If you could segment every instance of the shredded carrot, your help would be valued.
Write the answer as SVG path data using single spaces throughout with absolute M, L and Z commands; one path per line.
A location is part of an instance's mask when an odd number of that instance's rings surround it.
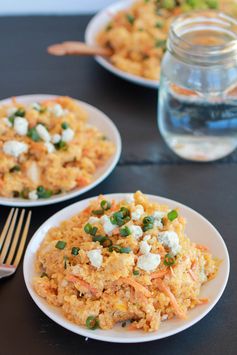
M 197 277 L 195 273 L 194 273 L 192 269 L 189 269 L 188 272 L 194 281 L 197 281 Z
M 179 309 L 179 306 L 176 299 L 174 295 L 171 291 L 169 287 L 163 282 L 164 281 L 158 278 L 157 280 L 157 284 L 160 291 L 164 293 L 167 297 L 169 297 L 172 307 L 173 306 L 175 314 L 181 319 L 186 319 L 186 314 Z
M 196 248 L 202 251 L 209 251 L 208 247 L 205 246 L 201 244 L 196 244 Z
M 165 270 L 161 270 L 157 272 L 155 272 L 150 275 L 151 277 L 151 279 L 162 278 L 170 271 L 167 269 L 163 269 Z
M 147 288 L 143 286 L 139 283 L 131 278 L 121 278 L 120 277 L 119 282 L 128 284 L 128 285 L 132 286 L 135 290 L 135 291 L 140 292 L 145 296 L 147 297 L 151 297 L 151 293 L 150 292 Z
M 98 294 L 98 290 L 85 281 L 77 277 L 72 275 L 68 275 L 67 278 L 67 280 L 73 282 L 75 287 L 78 288 L 77 286 L 79 285 L 79 288 L 80 286 L 85 288 L 89 291 L 94 295 Z

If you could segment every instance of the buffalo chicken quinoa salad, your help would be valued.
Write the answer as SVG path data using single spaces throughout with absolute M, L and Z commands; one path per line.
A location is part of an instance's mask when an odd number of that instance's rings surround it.
M 95 127 L 87 123 L 88 114 L 76 101 L 68 97 L 59 97 L 39 103 L 26 104 L 18 103 L 14 98 L 11 104 L 0 106 L 0 196 L 7 197 L 19 197 L 32 200 L 36 200 L 40 198 L 48 198 L 58 193 L 70 191 L 78 187 L 82 187 L 90 183 L 97 168 L 104 164 L 107 159 L 114 153 L 114 145 Z
M 223 11 L 237 18 L 237 3 L 233 0 L 138 0 L 126 9 L 120 11 L 115 14 L 111 13 L 111 19 L 104 29 L 97 36 L 97 43 L 101 46 L 111 49 L 112 55 L 110 59 L 113 65 L 121 70 L 138 76 L 157 81 L 160 75 L 160 66 L 161 60 L 166 49 L 166 42 L 168 35 L 170 25 L 175 16 L 190 11 L 211 9 Z
M 66 318 L 79 325 L 85 326 L 90 329 L 110 329 L 118 322 L 122 322 L 122 326 L 128 329 L 141 329 L 145 331 L 154 331 L 158 329 L 161 321 L 169 320 L 176 316 L 181 319 L 186 319 L 188 310 L 207 302 L 208 299 L 199 297 L 201 286 L 216 276 L 218 268 L 218 261 L 212 257 L 207 247 L 192 242 L 185 234 L 185 220 L 176 209 L 171 210 L 166 206 L 151 202 L 139 191 L 118 202 L 108 200 L 101 195 L 84 210 L 69 220 L 62 222 L 59 226 L 50 229 L 37 252 L 36 257 L 36 270 L 38 274 L 33 281 L 35 291 L 50 304 L 59 307 Z

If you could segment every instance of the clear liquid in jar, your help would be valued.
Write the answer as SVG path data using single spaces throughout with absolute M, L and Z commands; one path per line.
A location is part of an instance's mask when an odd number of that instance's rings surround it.
M 184 89 L 171 84 L 166 78 L 163 78 L 162 86 L 159 103 L 159 126 L 161 134 L 170 148 L 179 156 L 186 159 L 196 161 L 213 161 L 224 157 L 234 151 L 237 146 L 237 94 L 235 98 L 233 90 L 233 96 L 221 94 L 209 95 L 201 94 Z

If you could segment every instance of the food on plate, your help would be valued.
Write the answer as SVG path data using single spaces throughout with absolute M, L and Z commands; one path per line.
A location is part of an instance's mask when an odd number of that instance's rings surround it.
M 76 101 L 68 97 L 57 97 L 57 98 L 29 104 L 23 104 L 13 99 L 11 104 L 0 105 L 0 196 L 7 197 L 19 197 L 32 200 L 43 198 L 48 198 L 56 194 L 70 191 L 87 185 L 92 182 L 95 173 L 98 167 L 102 166 L 114 152 L 114 145 L 100 130 L 88 123 L 88 113 Z
M 170 24 L 175 16 L 188 11 L 206 9 L 219 9 L 233 16 L 237 16 L 237 4 L 232 0 L 152 0 L 141 0 L 135 2 L 128 8 L 111 15 L 111 20 L 106 26 L 98 35 L 96 40 L 99 45 L 110 49 L 114 52 L 110 59 L 112 63 L 119 69 L 134 75 L 157 81 L 160 75 L 160 66 L 161 60 L 166 49 L 166 42 Z
M 191 241 L 185 234 L 185 220 L 179 213 L 178 209 L 171 210 L 166 206 L 150 202 L 147 197 L 138 191 L 134 194 L 128 195 L 120 201 L 111 200 L 102 195 L 91 201 L 88 207 L 70 219 L 49 230 L 37 252 L 35 263 L 38 275 L 33 279 L 34 290 L 50 304 L 59 307 L 66 318 L 75 323 L 93 330 L 99 327 L 103 329 L 111 329 L 116 323 L 121 322 L 122 327 L 129 329 L 141 329 L 145 331 L 154 331 L 158 329 L 161 322 L 177 317 L 185 320 L 188 316 L 188 310 L 208 302 L 208 299 L 200 296 L 200 292 L 202 285 L 214 278 L 218 270 L 219 262 L 213 258 L 207 247 Z

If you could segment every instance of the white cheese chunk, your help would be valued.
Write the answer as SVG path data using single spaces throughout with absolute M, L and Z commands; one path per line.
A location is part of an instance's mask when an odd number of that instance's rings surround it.
M 64 129 L 62 132 L 62 141 L 66 142 L 70 142 L 73 139 L 74 135 L 74 131 L 70 128 L 66 128 L 68 129 Z
M 36 190 L 33 190 L 29 192 L 28 196 L 30 200 L 37 200 L 38 199 L 38 195 Z
M 113 230 L 117 228 L 118 226 L 119 225 L 115 225 L 111 223 L 110 218 L 106 215 L 105 215 L 100 218 L 100 221 L 103 226 L 105 233 L 110 236 L 112 235 Z
M 125 201 L 129 204 L 133 203 L 135 200 L 134 199 L 134 195 L 132 194 L 127 194 L 125 197 Z
M 40 137 L 40 138 L 46 142 L 50 142 L 51 138 L 51 137 L 48 131 L 44 126 L 45 125 L 39 124 L 36 126 L 36 130 Z
M 45 142 L 44 144 L 49 154 L 53 153 L 55 150 L 55 149 L 54 145 L 50 142 Z
M 139 220 L 143 214 L 144 213 L 144 209 L 142 205 L 137 205 L 135 209 L 131 214 L 131 218 L 136 221 L 137 220 Z
M 149 253 L 151 249 L 151 245 L 148 244 L 147 241 L 144 240 L 139 243 L 140 248 L 140 252 L 145 255 Z
M 142 228 L 139 226 L 134 225 L 130 225 L 128 226 L 130 230 L 132 235 L 135 239 L 140 239 L 138 238 L 142 237 L 143 233 Z
M 153 216 L 154 218 L 159 220 L 163 218 L 167 213 L 166 212 L 158 211 L 154 211 Z
M 159 254 L 147 253 L 149 254 L 142 255 L 138 257 L 137 266 L 141 269 L 145 271 L 153 271 L 159 266 L 160 262 L 160 256 Z
M 60 104 L 56 104 L 53 108 L 52 110 L 53 114 L 57 117 L 61 117 L 65 114 L 64 110 Z
M 59 143 L 61 139 L 61 135 L 57 134 L 54 134 L 51 139 L 51 141 L 55 144 Z
M 21 117 L 17 117 L 19 116 L 15 117 L 14 122 L 14 130 L 15 130 L 17 134 L 22 135 L 22 136 L 27 134 L 28 128 L 28 122 L 25 118 Z
M 39 184 L 40 178 L 40 170 L 37 163 L 36 162 L 32 162 L 28 167 L 26 171 L 27 176 L 31 179 L 31 181 L 35 183 L 35 184 Z
M 161 320 L 164 321 L 168 319 L 168 314 L 165 314 L 161 316 Z
M 165 232 L 160 232 L 158 235 L 158 241 L 166 247 L 170 248 L 170 252 L 175 256 L 180 250 L 179 239 L 177 233 L 176 233 L 173 231 L 163 231 Z
M 88 221 L 87 223 L 92 224 L 92 225 L 100 222 L 100 219 L 97 217 L 95 217 L 91 216 Z
M 103 256 L 101 254 L 101 250 L 99 249 L 93 249 L 95 250 L 91 250 L 87 252 L 87 255 L 92 265 L 97 268 L 100 268 L 102 264 L 103 260 Z
M 28 152 L 28 145 L 22 142 L 17 141 L 15 140 L 11 140 L 13 141 L 8 141 L 3 144 L 3 149 L 4 153 L 12 156 L 17 158 L 20 155 Z

